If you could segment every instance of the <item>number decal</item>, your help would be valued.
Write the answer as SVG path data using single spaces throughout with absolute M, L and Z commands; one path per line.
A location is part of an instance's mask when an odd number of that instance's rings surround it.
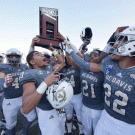
M 14 83 L 13 81 L 12 86 L 15 86 L 15 89 L 18 89 L 19 87 L 19 85 L 18 78 L 15 78 Z
M 113 110 L 118 113 L 124 115 L 125 115 L 125 109 L 122 109 L 118 108 L 118 104 L 120 106 L 126 106 L 128 101 L 128 96 L 124 93 L 118 90 L 118 91 L 115 92 L 115 95 L 118 97 L 122 97 L 122 100 L 115 99 L 113 102 Z M 107 88 L 108 90 L 109 91 L 105 92 L 105 100 L 106 104 L 110 107 L 110 101 L 106 99 L 108 98 L 106 97 L 110 97 L 111 95 L 111 86 L 110 85 L 106 83 L 104 86 L 104 88 Z
M 91 98 L 96 98 L 96 96 L 94 90 L 94 84 L 91 84 L 91 95 L 92 93 Z
M 23 71 L 20 75 L 19 79 L 20 81 L 20 78 L 23 78 L 24 73 Z
M 82 83 L 86 84 L 85 85 L 85 87 L 84 85 L 82 89 L 83 91 L 83 95 L 88 97 L 89 95 L 89 93 L 85 92 L 88 88 L 88 85 L 86 80 L 82 80 Z M 94 90 L 94 84 L 90 84 L 91 90 L 91 98 L 96 98 L 96 96 Z
M 83 95 L 87 97 L 89 96 L 89 93 L 88 93 L 84 91 L 88 89 L 87 81 L 86 80 L 82 80 L 82 83 L 86 84 L 85 85 L 85 87 L 84 85 L 82 89 L 83 91 Z
M 105 100 L 106 104 L 110 107 L 110 101 L 106 100 L 108 99 L 106 98 L 111 96 L 111 86 L 110 85 L 106 83 L 104 86 L 104 88 L 107 88 L 108 90 L 108 92 L 105 92 Z
M 70 82 L 72 85 L 72 87 L 75 87 L 75 84 L 74 77 L 75 76 L 71 75 Z
M 121 101 L 117 99 L 114 100 L 113 105 L 113 110 L 123 115 L 125 115 L 125 109 L 119 109 L 118 110 L 117 105 L 124 106 L 128 105 L 127 104 L 128 98 L 126 94 L 120 91 L 116 91 L 115 94 L 115 95 L 119 97 L 120 95 L 122 97 L 122 101 Z

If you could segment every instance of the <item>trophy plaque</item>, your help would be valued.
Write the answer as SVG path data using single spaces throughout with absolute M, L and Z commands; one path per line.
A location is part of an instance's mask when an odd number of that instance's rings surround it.
M 52 43 L 52 46 L 55 48 L 59 48 L 59 46 L 58 46 L 60 41 L 57 39 L 58 29 L 58 9 L 53 8 L 39 7 L 39 36 L 38 36 L 40 39 L 40 43 L 36 43 L 35 45 L 37 46 L 46 47 L 44 48 L 49 47 L 50 43 Z

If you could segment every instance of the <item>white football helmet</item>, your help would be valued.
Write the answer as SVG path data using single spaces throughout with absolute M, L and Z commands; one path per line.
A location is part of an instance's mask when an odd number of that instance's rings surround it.
M 22 54 L 19 50 L 15 48 L 10 48 L 12 49 L 7 50 L 6 55 L 7 63 L 10 64 L 17 64 L 21 63 Z M 20 57 L 15 59 L 8 57 L 12 55 L 16 55 Z
M 4 59 L 4 54 L 0 53 L 0 58 L 1 56 L 0 63 L 3 63 Z
M 131 27 L 130 27 L 121 32 L 115 36 L 116 40 L 116 43 L 115 41 L 114 45 L 117 44 L 118 44 L 118 47 L 114 50 L 113 54 L 124 56 L 131 56 L 129 57 L 135 56 L 135 26 Z
M 82 41 L 89 44 L 91 40 L 92 36 L 92 31 L 90 27 L 85 27 L 87 28 L 83 28 L 80 34 L 80 37 Z
M 46 92 L 48 101 L 49 101 L 52 106 L 57 109 L 60 109 L 67 105 L 71 100 L 73 96 L 73 88 L 71 84 L 65 80 L 64 79 L 60 81 L 59 81 L 55 84 L 51 85 Z
M 48 58 L 50 58 L 50 56 L 48 52 L 46 51 L 42 51 L 41 53 Z

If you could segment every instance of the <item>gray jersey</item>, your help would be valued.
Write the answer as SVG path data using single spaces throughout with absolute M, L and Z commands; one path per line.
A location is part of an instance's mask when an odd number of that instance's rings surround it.
M 103 74 L 104 72 L 105 79 L 104 83 L 105 97 L 105 106 L 104 106 L 107 112 L 112 116 L 120 120 L 131 124 L 135 124 L 135 67 L 127 68 L 121 68 L 116 61 L 112 61 L 111 58 L 111 56 L 109 56 L 102 60 L 101 67 Z M 107 64 L 110 68 L 111 67 L 109 74 L 105 74 L 107 73 L 106 68 Z
M 73 87 L 74 93 L 74 95 L 81 93 L 81 89 L 80 85 L 81 87 L 80 82 L 80 71 L 76 70 L 75 68 L 71 66 L 72 67 L 67 67 L 63 68 L 61 72 L 65 74 L 65 75 L 69 80 L 71 83 Z
M 6 88 L 5 88 L 4 92 L 4 96 L 6 99 L 10 99 L 15 98 L 22 96 L 23 91 L 22 88 L 19 83 L 19 77 L 22 71 L 24 71 L 28 69 L 27 65 L 23 64 L 19 64 L 19 67 L 17 67 L 7 64 L 0 64 L 0 72 L 5 73 L 5 75 L 10 74 L 14 75 L 12 84 L 8 87 Z
M 38 87 L 44 80 L 44 79 L 52 73 L 52 67 L 53 66 L 49 65 L 43 70 L 37 69 L 26 70 L 28 71 L 23 72 L 20 76 L 20 84 L 22 85 L 29 82 L 36 82 L 36 86 L 34 87 L 38 88 Z M 39 108 L 43 110 L 52 110 L 53 108 L 49 102 L 46 97 L 46 93 L 44 93 L 40 101 L 37 106 Z
M 103 88 L 103 84 L 104 78 L 103 74 L 99 73 L 95 73 L 86 71 L 85 70 L 81 70 L 81 77 L 80 75 L 81 83 L 81 89 L 83 94 L 83 98 L 82 103 L 86 106 L 90 108 L 98 110 L 102 110 L 104 107 L 104 103 Z

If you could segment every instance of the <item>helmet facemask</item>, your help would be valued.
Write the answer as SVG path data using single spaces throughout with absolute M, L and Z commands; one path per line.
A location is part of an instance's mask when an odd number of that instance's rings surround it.
M 82 41 L 85 43 L 89 44 L 92 38 L 92 32 L 91 28 L 87 27 L 85 28 L 81 31 L 81 32 L 80 36 Z
M 7 50 L 6 55 L 7 63 L 10 64 L 15 65 L 21 63 L 22 54 L 19 50 L 15 48 L 10 48 L 12 49 Z M 9 56 L 18 56 L 16 58 L 12 58 Z
M 125 34 L 119 34 L 115 36 L 116 39 L 116 43 L 115 41 L 114 45 L 118 44 L 117 49 L 116 47 L 113 53 L 114 54 L 122 56 L 131 56 L 129 57 L 135 56 L 135 36 L 133 35 L 127 34 L 129 35 Z
M 6 57 L 7 59 L 7 63 L 10 64 L 15 65 L 21 63 L 21 56 L 17 55 L 15 55 L 19 57 L 17 58 L 10 58 L 11 55 L 7 55 Z

